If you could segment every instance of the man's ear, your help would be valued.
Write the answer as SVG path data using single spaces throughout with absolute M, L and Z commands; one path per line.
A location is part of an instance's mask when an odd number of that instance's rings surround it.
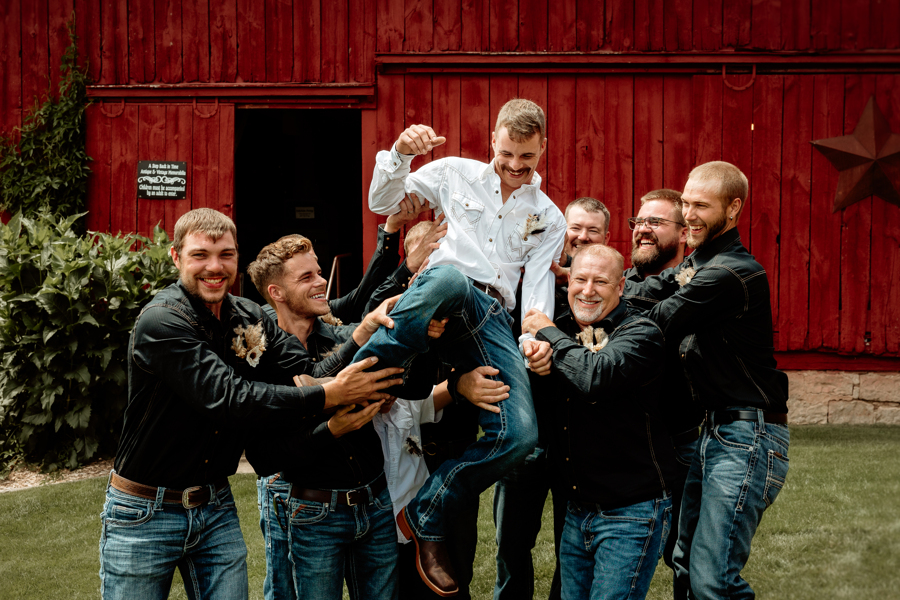
M 727 212 L 727 216 L 732 217 L 737 218 L 740 212 L 743 202 L 741 198 L 734 198 L 730 204 Z M 730 221 L 733 219 L 729 219 Z
M 285 298 L 282 287 L 278 285 L 273 283 L 268 285 L 266 289 L 270 297 L 276 302 L 284 302 Z
M 492 130 L 491 134 L 491 138 L 490 142 L 492 151 L 496 152 L 496 147 L 495 149 L 496 141 L 496 132 Z
M 618 296 L 621 298 L 624 292 L 624 288 L 626 279 L 625 279 L 624 275 L 623 275 L 619 283 L 618 288 Z
M 682 228 L 679 239 L 679 243 L 682 245 L 686 244 L 687 241 L 688 227 L 689 226 L 685 225 Z
M 170 248 L 170 256 L 175 264 L 176 268 L 180 270 L 180 262 L 178 254 L 173 245 Z

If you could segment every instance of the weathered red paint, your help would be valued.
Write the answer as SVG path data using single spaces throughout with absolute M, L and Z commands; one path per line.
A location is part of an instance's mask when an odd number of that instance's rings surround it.
M 375 227 L 384 220 L 364 208 L 376 150 L 388 148 L 405 125 L 429 122 L 449 141 L 423 161 L 453 155 L 490 160 L 489 137 L 498 108 L 513 95 L 538 101 L 548 116 L 548 149 L 541 167 L 544 189 L 561 208 L 581 194 L 601 198 L 612 208 L 611 243 L 627 256 L 631 237 L 624 220 L 638 209 L 640 195 L 659 187 L 681 188 L 692 165 L 720 158 L 737 164 L 751 179 L 750 197 L 739 227 L 744 241 L 769 272 L 778 353 L 786 367 L 897 370 L 900 347 L 900 211 L 875 197 L 836 215 L 829 210 L 837 174 L 824 158 L 811 151 L 807 141 L 848 133 L 871 93 L 895 130 L 900 132 L 900 27 L 900 0 L 847 0 L 837 3 L 695 0 L 514 0 L 263 0 L 10 0 L 0 3 L 0 133 L 14 135 L 24 112 L 58 80 L 58 60 L 66 44 L 65 23 L 74 10 L 82 62 L 95 83 L 89 93 L 98 102 L 87 110 L 87 150 L 92 155 L 88 223 L 92 229 L 149 233 L 158 221 L 170 232 L 176 218 L 192 207 L 209 206 L 234 214 L 234 110 L 241 107 L 343 107 L 362 111 L 362 184 L 359 201 L 367 257 L 374 249 Z M 187 160 L 191 175 L 184 201 L 137 201 L 134 176 L 138 159 Z M 720 72 L 728 65 L 727 87 Z

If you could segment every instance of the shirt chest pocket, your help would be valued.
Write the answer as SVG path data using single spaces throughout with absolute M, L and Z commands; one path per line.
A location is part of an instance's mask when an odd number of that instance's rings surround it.
M 504 232 L 504 248 L 508 260 L 513 263 L 524 262 L 529 252 L 541 246 L 544 240 L 545 233 L 526 233 L 526 227 L 525 223 L 518 223 L 509 231 Z
M 450 204 L 447 212 L 461 227 L 465 231 L 474 231 L 482 217 L 484 212 L 484 205 L 480 202 L 460 192 L 452 192 Z

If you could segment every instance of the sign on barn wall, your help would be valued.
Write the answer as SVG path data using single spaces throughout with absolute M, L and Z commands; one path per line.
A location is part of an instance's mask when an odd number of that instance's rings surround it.
M 186 198 L 187 178 L 187 162 L 155 161 L 138 161 L 137 178 L 137 195 L 139 199 L 182 199 Z

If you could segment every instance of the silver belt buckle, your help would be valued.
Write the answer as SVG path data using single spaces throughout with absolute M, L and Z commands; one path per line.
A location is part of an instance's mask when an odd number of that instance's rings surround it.
M 183 490 L 182 496 L 182 504 L 185 509 L 189 509 L 194 508 L 201 505 L 203 502 L 199 502 L 193 506 L 189 501 L 189 494 L 192 492 L 201 490 L 203 486 L 194 486 Z

